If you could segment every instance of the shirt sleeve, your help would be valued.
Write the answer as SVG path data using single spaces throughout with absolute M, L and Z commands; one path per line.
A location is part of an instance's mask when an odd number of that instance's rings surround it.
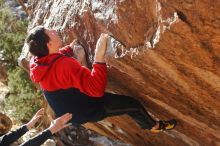
M 41 145 L 48 139 L 52 136 L 52 132 L 51 134 L 50 130 L 46 129 L 48 130 L 45 130 L 39 134 L 25 142 L 20 145 L 21 146 L 40 146 Z
M 0 137 L 0 146 L 7 146 L 13 143 L 14 142 L 27 132 L 28 130 L 26 126 L 27 125 L 25 125 L 21 127 L 15 131 L 12 131 Z
M 62 47 L 64 48 L 59 49 L 59 53 L 60 53 L 66 56 L 73 57 L 74 55 L 72 48 L 68 45 L 66 46 Z
M 91 70 L 83 66 L 81 66 L 79 62 L 74 59 L 70 59 L 72 60 L 67 60 L 67 62 L 62 65 L 66 66 L 64 68 L 67 76 L 68 76 L 70 84 L 71 84 L 76 88 L 77 88 L 83 93 L 93 97 L 102 97 L 104 93 L 107 82 L 107 68 L 105 63 L 94 63 L 93 65 L 93 69 Z M 67 64 L 69 65 L 64 65 Z

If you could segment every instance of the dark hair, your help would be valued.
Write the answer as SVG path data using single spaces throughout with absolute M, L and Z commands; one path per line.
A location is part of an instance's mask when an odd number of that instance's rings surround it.
M 0 128 L 0 136 L 4 135 L 5 134 L 10 130 L 12 126 L 12 122 L 10 118 L 6 115 L 0 112 L 0 123 L 2 126 Z M 1 144 L 1 139 L 0 142 Z
M 47 43 L 48 43 L 50 39 L 48 35 L 45 32 L 45 30 L 43 26 L 38 26 L 36 27 L 32 30 L 31 31 L 28 35 L 26 39 L 26 43 L 27 43 L 29 48 L 29 52 L 33 55 L 38 57 L 42 57 L 48 55 L 49 53 L 48 46 L 47 48 Z

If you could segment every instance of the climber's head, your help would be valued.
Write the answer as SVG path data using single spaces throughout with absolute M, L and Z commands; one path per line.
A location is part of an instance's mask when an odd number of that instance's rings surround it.
M 42 57 L 48 55 L 48 54 L 57 53 L 60 47 L 62 47 L 62 41 L 55 30 L 53 30 L 47 29 L 42 26 L 38 26 L 31 30 L 26 39 L 26 43 L 28 44 L 30 53 L 33 55 L 38 57 Z
M 10 130 L 12 126 L 12 122 L 10 118 L 6 115 L 0 112 L 0 136 L 1 136 L 5 134 Z

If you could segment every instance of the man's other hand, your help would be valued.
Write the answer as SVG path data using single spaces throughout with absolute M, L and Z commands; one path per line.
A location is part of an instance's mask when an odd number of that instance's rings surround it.
M 100 37 L 97 42 L 96 46 L 95 53 L 94 61 L 97 62 L 101 63 L 105 63 L 105 56 L 107 45 L 107 40 L 109 36 L 110 35 L 106 34 L 102 33 Z
M 73 114 L 67 113 L 58 118 L 52 121 L 50 127 L 48 128 L 52 134 L 53 134 L 63 129 L 64 128 L 65 128 L 71 125 L 71 123 L 67 123 L 68 121 L 72 119 L 72 115 Z
M 41 108 L 41 109 L 37 111 L 37 112 L 32 118 L 26 125 L 28 129 L 31 129 L 38 121 L 44 114 L 45 113 L 44 108 Z

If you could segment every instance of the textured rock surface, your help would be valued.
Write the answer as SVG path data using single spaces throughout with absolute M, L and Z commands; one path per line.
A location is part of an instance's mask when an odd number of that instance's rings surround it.
M 220 145 L 220 58 L 219 54 L 220 42 L 220 0 L 207 1 L 203 0 L 153 0 L 111 0 L 107 1 L 87 0 L 70 0 L 66 1 L 58 0 L 54 1 L 42 0 L 29 0 L 30 23 L 29 28 L 30 29 L 37 25 L 43 25 L 47 27 L 59 30 L 66 44 L 70 42 L 75 38 L 79 39 L 87 49 L 88 61 L 92 62 L 95 45 L 100 33 L 105 32 L 112 34 L 116 39 L 125 45 L 124 49 L 118 49 L 116 54 L 108 57 L 109 65 L 109 84 L 107 90 L 115 93 L 133 96 L 139 99 L 151 113 L 155 118 L 166 119 L 172 117 L 178 119 L 179 123 L 175 130 L 155 135 L 149 133 L 145 134 L 135 123 L 126 116 L 111 118 L 96 124 L 87 124 L 86 126 L 98 132 L 113 138 L 117 138 L 137 146 L 146 145 L 180 146 L 191 145 Z

